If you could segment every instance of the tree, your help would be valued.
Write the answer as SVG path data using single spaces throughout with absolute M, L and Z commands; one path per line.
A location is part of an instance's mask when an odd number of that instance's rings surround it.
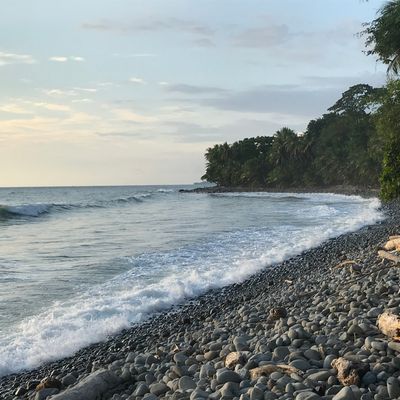
M 337 114 L 341 114 L 364 115 L 373 109 L 374 100 L 380 90 L 371 86 L 367 84 L 359 84 L 352 86 L 342 94 L 342 97 L 332 106 L 327 110 Z
M 381 197 L 386 200 L 389 200 L 400 196 L 400 85 L 400 81 L 392 79 L 388 84 L 385 90 L 380 95 L 381 104 L 376 113 L 375 118 L 378 133 L 377 138 L 377 143 L 383 143 L 384 152 L 382 173 L 381 178 Z M 366 45 L 372 47 L 366 54 L 375 56 L 388 66 L 388 74 L 398 75 L 400 71 L 400 0 L 390 0 L 380 9 L 378 18 L 371 22 L 363 33 L 367 35 Z
M 387 89 L 382 99 L 382 105 L 378 110 L 376 116 L 376 123 L 378 132 L 385 144 L 382 175 L 381 176 L 381 197 L 385 200 L 390 200 L 400 196 L 400 80 L 391 80 L 387 85 Z
M 363 34 L 367 35 L 366 42 L 366 47 L 373 47 L 366 52 L 369 55 L 373 55 L 377 56 L 379 60 L 388 65 L 388 72 L 392 72 L 397 75 L 400 70 L 400 0 L 392 0 L 388 2 L 380 9 L 378 18 L 366 25 L 368 27 L 364 30 Z
M 305 168 L 303 165 L 305 149 L 303 138 L 298 136 L 293 130 L 285 127 L 277 131 L 274 136 L 270 154 L 270 161 L 273 168 L 269 177 L 269 182 L 274 185 L 281 186 L 291 186 L 295 185 L 300 186 L 303 182 L 302 176 Z

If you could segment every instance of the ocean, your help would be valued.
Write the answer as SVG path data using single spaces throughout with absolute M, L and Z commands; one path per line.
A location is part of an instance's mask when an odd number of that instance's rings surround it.
M 102 340 L 119 331 L 208 290 L 243 281 L 249 276 L 336 236 L 349 232 L 382 219 L 379 200 L 333 194 L 257 193 L 196 194 L 178 192 L 192 186 L 126 186 L 120 187 L 0 188 L 0 376 L 36 367 L 46 362 L 72 355 L 80 348 Z

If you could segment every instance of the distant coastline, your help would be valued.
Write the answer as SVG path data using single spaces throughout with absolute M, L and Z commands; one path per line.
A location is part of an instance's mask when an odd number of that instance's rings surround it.
M 200 187 L 192 189 L 180 189 L 180 193 L 218 193 L 241 192 L 260 192 L 283 193 L 330 193 L 348 195 L 358 195 L 366 198 L 379 197 L 380 188 L 376 187 L 368 187 L 345 185 L 313 187 L 280 187 L 236 186 L 217 186 Z

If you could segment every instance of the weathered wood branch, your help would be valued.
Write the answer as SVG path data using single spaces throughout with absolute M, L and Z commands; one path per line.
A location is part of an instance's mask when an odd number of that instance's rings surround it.
M 383 247 L 384 249 L 389 251 L 392 250 L 400 250 L 400 237 L 392 239 L 391 239 L 387 242 L 386 243 Z
M 294 373 L 302 377 L 303 373 L 303 372 L 295 367 L 284 364 L 268 364 L 250 370 L 250 379 L 252 380 L 256 380 L 262 376 L 268 375 L 274 372 L 280 372 L 285 373 L 290 375 L 290 374 Z
M 396 264 L 400 263 L 400 257 L 394 254 L 384 250 L 379 250 L 378 253 L 379 257 L 395 262 Z
M 357 264 L 357 262 L 353 260 L 346 260 L 334 266 L 333 269 L 338 269 L 344 267 L 348 265 Z

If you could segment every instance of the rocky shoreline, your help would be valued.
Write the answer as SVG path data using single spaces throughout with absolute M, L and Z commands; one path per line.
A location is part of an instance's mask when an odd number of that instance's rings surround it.
M 360 187 L 348 185 L 340 185 L 338 186 L 306 187 L 275 188 L 267 187 L 245 187 L 241 186 L 237 187 L 213 186 L 200 187 L 192 189 L 181 189 L 180 192 L 185 193 L 220 193 L 243 192 L 259 192 L 282 193 L 332 193 L 348 195 L 356 195 L 368 198 L 371 197 L 379 197 L 380 188 L 368 187 Z
M 124 331 L 105 342 L 96 344 L 81 350 L 72 357 L 51 363 L 34 370 L 0 378 L 0 399 L 53 399 L 57 400 L 98 399 L 120 400 L 169 398 L 176 399 L 219 399 L 264 400 L 285 399 L 308 400 L 314 399 L 357 400 L 400 398 L 400 343 L 393 342 L 379 332 L 376 326 L 377 318 L 386 308 L 398 313 L 400 309 L 400 278 L 398 269 L 381 262 L 376 251 L 387 239 L 388 235 L 400 233 L 400 204 L 396 202 L 383 206 L 387 217 L 384 221 L 352 233 L 340 236 L 253 276 L 243 283 L 212 291 L 181 306 L 155 317 L 140 325 Z M 362 366 L 352 386 L 344 385 L 335 366 L 335 360 L 342 358 Z M 358 263 L 341 268 L 332 268 L 344 260 L 354 260 Z

